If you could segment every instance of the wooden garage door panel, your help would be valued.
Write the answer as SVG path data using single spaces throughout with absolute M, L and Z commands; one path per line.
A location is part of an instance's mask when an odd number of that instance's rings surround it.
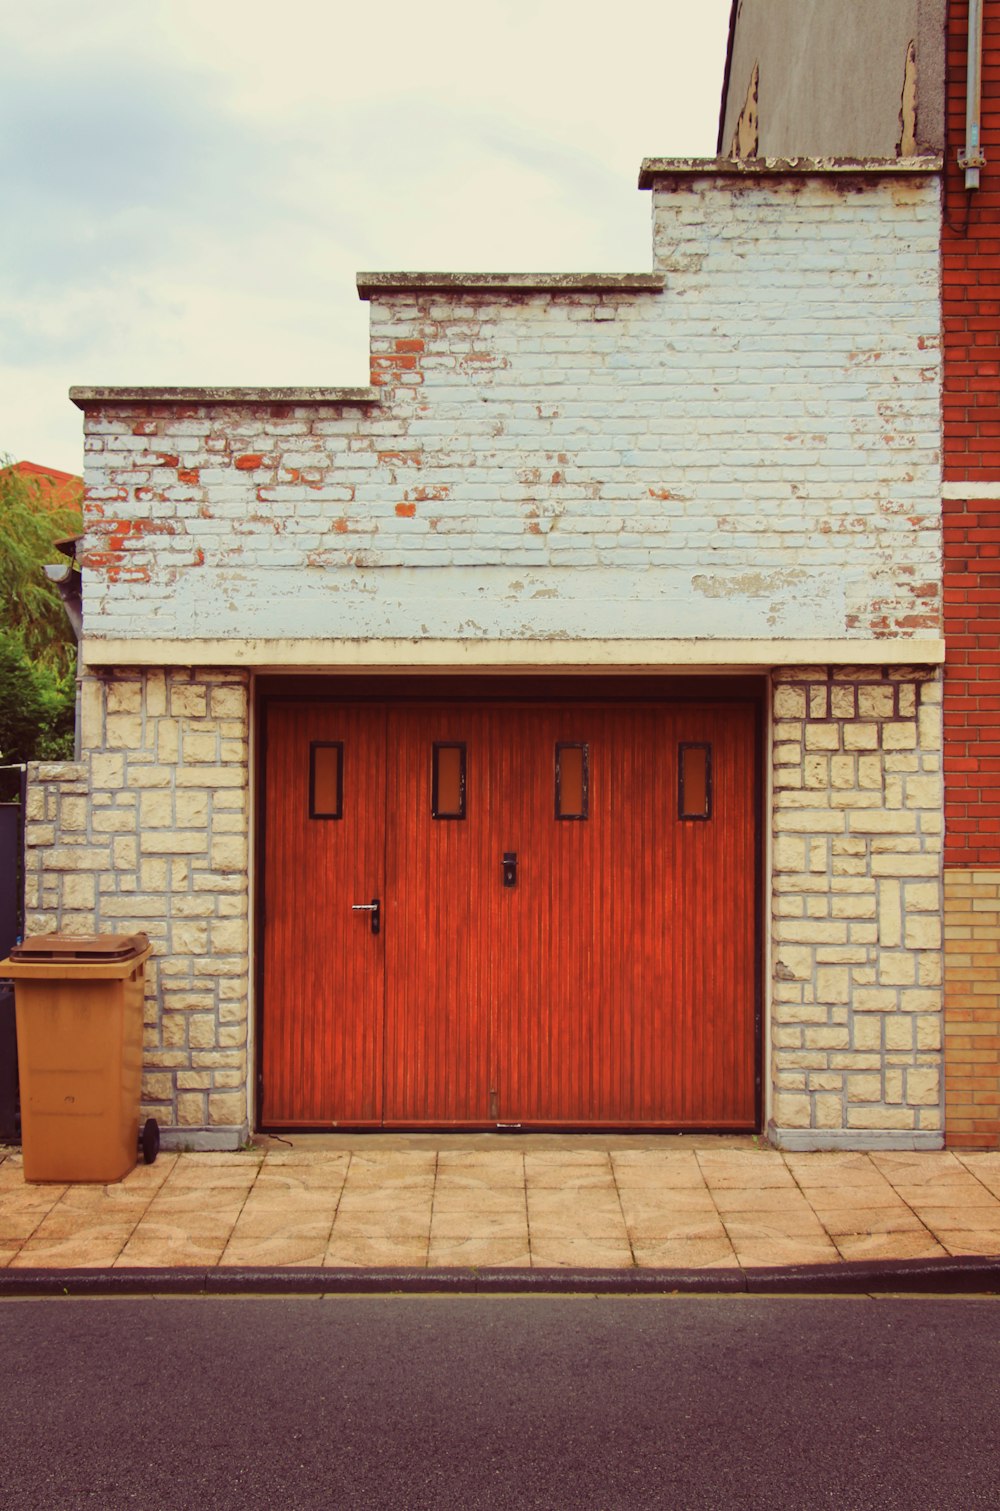
M 519 888 L 505 916 L 508 991 L 499 1009 L 500 1120 L 507 1122 L 585 1122 L 755 1126 L 753 712 L 577 707 L 532 716 L 522 741 L 538 754 L 512 798 L 513 833 L 526 851 Z M 682 740 L 710 743 L 716 777 L 712 817 L 708 822 L 684 821 L 677 816 L 677 758 Z M 585 822 L 555 821 L 553 772 L 555 745 L 565 740 L 587 744 L 590 770 L 589 815 Z
M 531 705 L 271 705 L 267 744 L 263 1047 L 264 1121 L 272 1126 L 344 1123 L 398 1125 L 583 1124 L 754 1127 L 756 1123 L 755 907 L 755 715 L 750 705 Z M 308 820 L 307 750 L 313 739 L 344 741 L 344 819 L 323 823 Z M 434 818 L 430 807 L 434 742 L 461 742 L 466 748 L 468 806 L 464 820 Z M 678 817 L 678 753 L 685 741 L 708 745 L 712 755 L 712 813 L 706 822 Z M 590 807 L 585 821 L 556 818 L 555 763 L 557 744 L 587 746 Z M 349 905 L 379 894 L 385 927 L 376 940 Z M 503 853 L 517 853 L 517 886 L 502 887 Z
M 712 763 L 712 817 L 706 822 L 675 820 L 675 869 L 671 899 L 675 940 L 674 992 L 677 1009 L 672 1055 L 674 1108 L 680 1123 L 753 1127 L 756 1116 L 755 900 L 756 896 L 755 811 L 755 721 L 750 709 L 685 711 L 676 728 L 673 758 L 682 742 L 705 742 L 710 746 Z
M 383 891 L 386 753 L 384 711 L 363 706 L 272 703 L 267 710 L 265 756 L 265 912 L 263 936 L 262 1117 L 267 1126 L 382 1121 L 384 934 L 372 936 L 368 915 L 352 912 L 352 904 L 368 901 Z M 314 741 L 343 744 L 342 818 L 310 818 L 310 747 Z
M 492 752 L 496 714 L 483 708 L 417 707 L 390 710 L 387 839 L 387 899 L 386 1092 L 384 1114 L 387 1122 L 479 1123 L 490 1118 L 491 1004 L 501 989 L 496 951 L 499 865 L 495 839 L 497 798 Z M 465 819 L 434 818 L 431 807 L 434 745 L 456 741 L 465 745 L 467 806 Z

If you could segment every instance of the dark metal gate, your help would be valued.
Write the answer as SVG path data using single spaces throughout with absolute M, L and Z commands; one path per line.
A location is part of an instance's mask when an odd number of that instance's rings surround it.
M 7 959 L 11 947 L 22 937 L 24 916 L 24 850 L 23 841 L 24 785 L 22 772 L 22 801 L 17 803 L 0 803 L 0 959 Z M 16 1034 L 13 990 L 9 982 L 0 980 L 0 1142 L 14 1141 L 18 1135 L 18 1075 Z

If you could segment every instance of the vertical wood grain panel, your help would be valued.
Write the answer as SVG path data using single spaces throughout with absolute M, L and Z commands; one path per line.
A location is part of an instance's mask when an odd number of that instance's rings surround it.
M 266 712 L 264 812 L 265 824 L 262 1045 L 262 1118 L 265 1126 L 312 1125 L 381 1120 L 384 935 L 372 936 L 368 914 L 351 912 L 352 904 L 384 896 L 385 711 L 378 707 L 272 702 Z M 309 747 L 312 740 L 343 741 L 343 817 L 338 820 L 309 818 Z
M 495 721 L 482 707 L 419 706 L 396 708 L 389 714 L 387 813 L 387 893 L 391 905 L 386 934 L 387 962 L 385 1116 L 387 1122 L 465 1123 L 489 1121 L 489 1012 L 493 982 L 500 858 L 492 841 L 493 813 L 491 738 Z M 466 818 L 436 820 L 432 815 L 433 746 L 450 740 L 466 745 Z
M 524 836 L 523 883 L 506 919 L 504 953 L 510 987 L 496 1017 L 503 1095 L 501 1115 L 506 1122 L 537 1123 L 755 1127 L 756 1118 L 754 718 L 750 709 L 572 706 L 521 711 L 516 723 L 519 750 L 534 757 L 508 785 L 512 827 Z M 564 740 L 587 741 L 591 751 L 590 818 L 581 824 L 553 822 L 552 777 L 555 743 Z M 712 743 L 716 779 L 714 815 L 706 822 L 680 820 L 677 815 L 678 747 L 684 739 Z
M 581 701 L 547 704 L 271 705 L 267 739 L 263 1066 L 266 1123 L 382 1122 L 386 1125 L 536 1124 L 753 1128 L 756 1124 L 756 720 L 750 704 L 589 704 Z M 344 820 L 309 823 L 306 815 L 309 739 L 344 740 Z M 431 807 L 433 745 L 461 741 L 467 748 L 467 817 L 434 820 Z M 707 821 L 678 818 L 679 746 L 699 740 L 712 745 L 713 812 Z M 555 807 L 555 751 L 560 742 L 589 747 L 589 818 L 559 821 Z M 383 897 L 384 933 L 376 940 L 349 903 Z M 511 850 L 518 856 L 517 887 L 502 887 L 502 855 Z

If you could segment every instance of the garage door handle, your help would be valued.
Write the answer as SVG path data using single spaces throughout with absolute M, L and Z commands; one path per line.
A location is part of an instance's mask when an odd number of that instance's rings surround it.
M 352 905 L 352 911 L 366 911 L 370 913 L 371 917 L 371 931 L 374 936 L 380 934 L 380 899 L 374 898 L 371 903 L 365 904 L 356 904 Z

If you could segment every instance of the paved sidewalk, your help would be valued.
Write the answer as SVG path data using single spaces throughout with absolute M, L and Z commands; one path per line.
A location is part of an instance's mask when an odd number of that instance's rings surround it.
M 254 1267 L 530 1267 L 703 1269 L 1000 1255 L 1000 1153 L 780 1154 L 749 1138 L 523 1135 L 333 1135 L 260 1140 L 261 1147 L 235 1154 L 164 1154 L 114 1186 L 27 1185 L 18 1152 L 0 1150 L 0 1268 Z

